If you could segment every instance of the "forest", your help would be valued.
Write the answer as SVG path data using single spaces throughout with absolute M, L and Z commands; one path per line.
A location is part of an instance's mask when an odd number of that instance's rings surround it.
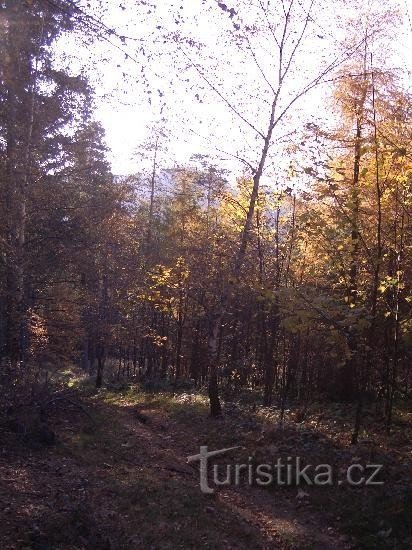
M 166 0 L 1 0 L 0 5 L 0 544 L 4 549 L 375 548 L 410 548 L 412 543 L 412 286 L 412 93 L 411 89 L 412 7 L 411 1 L 247 0 Z M 297 457 L 305 464 L 329 465 L 337 475 L 378 465 L 377 483 L 361 484 L 359 474 L 321 484 L 306 482 L 268 483 L 218 483 L 210 461 L 216 485 L 213 496 L 200 491 L 198 464 L 190 460 L 204 446 L 231 450 L 214 461 L 220 473 L 231 464 L 247 464 L 256 473 L 262 465 Z

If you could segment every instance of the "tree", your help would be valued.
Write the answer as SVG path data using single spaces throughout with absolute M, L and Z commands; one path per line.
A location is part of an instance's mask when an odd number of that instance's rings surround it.
M 1 194 L 5 205 L 4 254 L 5 285 L 4 289 L 6 322 L 3 356 L 7 357 L 13 370 L 18 364 L 26 361 L 29 347 L 28 332 L 31 285 L 27 272 L 28 254 L 28 213 L 31 190 L 47 171 L 57 170 L 64 158 L 64 152 L 61 148 L 67 141 L 67 125 L 74 120 L 74 112 L 81 113 L 88 90 L 83 79 L 69 76 L 62 71 L 53 69 L 50 46 L 60 33 L 71 29 L 73 24 L 71 13 L 39 1 L 27 3 L 8 1 L 2 8 L 2 16 L 5 23 L 0 46 L 4 62 L 1 79 L 2 108 L 0 126 L 2 141 L 2 177 Z

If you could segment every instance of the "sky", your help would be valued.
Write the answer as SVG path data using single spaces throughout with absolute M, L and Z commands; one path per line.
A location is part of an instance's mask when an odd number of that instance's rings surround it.
M 212 162 L 238 173 L 246 166 L 245 160 L 255 166 L 261 147 L 262 140 L 255 130 L 264 131 L 267 125 L 272 92 L 270 88 L 277 85 L 278 58 L 275 40 L 280 41 L 282 26 L 276 27 L 276 22 L 282 22 L 281 0 L 227 0 L 227 10 L 221 9 L 215 0 L 164 0 L 160 1 L 118 0 L 103 1 L 106 10 L 100 11 L 101 0 L 84 1 L 85 11 L 98 17 L 106 26 L 115 30 L 115 34 L 89 44 L 78 35 L 62 37 L 57 49 L 66 56 L 73 73 L 84 71 L 95 87 L 96 117 L 104 126 L 114 174 L 127 174 L 139 172 L 150 155 L 150 144 L 153 134 L 161 128 L 165 134 L 161 161 L 166 165 L 189 163 L 192 155 L 198 153 L 209 154 Z M 281 93 L 279 108 L 286 106 L 291 98 L 335 59 L 347 31 L 346 18 L 359 14 L 350 2 L 317 0 L 304 39 L 300 45 Z M 383 40 L 384 46 L 369 42 L 369 47 L 374 53 L 374 64 L 401 67 L 408 73 L 412 72 L 412 0 L 391 0 L 387 3 L 371 2 L 379 10 L 397 6 L 401 15 L 398 30 Z M 282 161 L 279 151 L 296 136 L 306 122 L 317 121 L 325 116 L 332 85 L 328 84 L 316 88 L 295 103 L 288 116 L 276 129 L 276 152 L 271 160 L 274 174 Z M 291 54 L 302 29 L 309 0 L 295 0 L 291 27 L 286 42 L 286 54 Z M 232 5 L 237 14 L 229 11 Z M 386 49 L 393 48 L 390 56 Z

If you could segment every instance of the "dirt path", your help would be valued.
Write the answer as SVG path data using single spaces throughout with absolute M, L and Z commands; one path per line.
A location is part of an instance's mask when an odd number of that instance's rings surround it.
M 327 525 L 324 518 L 318 513 L 308 510 L 298 502 L 292 502 L 286 497 L 274 495 L 263 489 L 248 487 L 218 489 L 216 495 L 211 495 L 208 510 L 213 514 L 218 514 L 220 509 L 228 509 L 252 530 L 257 531 L 262 542 L 262 548 L 270 549 L 283 548 L 309 548 L 327 550 L 352 548 L 346 537 Z M 176 442 L 176 430 L 179 426 L 174 422 L 168 423 L 163 420 L 156 409 L 146 409 L 138 413 L 132 408 L 126 408 L 118 412 L 125 427 L 130 431 L 131 438 L 139 442 L 139 450 L 150 456 L 150 463 L 146 466 L 167 475 L 171 473 L 183 477 L 194 489 L 200 492 L 198 466 L 188 465 L 186 459 L 188 451 Z M 145 423 L 138 419 L 143 416 Z M 225 548 L 231 546 L 221 545 Z
M 9 550 L 118 550 L 236 549 L 243 550 L 250 548 L 265 550 L 303 548 L 320 549 L 349 549 L 352 545 L 328 526 L 323 516 L 309 508 L 289 494 L 274 493 L 254 487 L 219 488 L 214 495 L 204 495 L 200 492 L 198 465 L 187 464 L 186 457 L 196 451 L 196 428 L 167 417 L 161 409 L 155 406 L 142 409 L 135 406 L 105 403 L 98 397 L 89 401 L 90 412 L 100 419 L 94 426 L 78 411 L 64 410 L 55 427 L 61 443 L 52 449 L 33 449 L 14 445 L 13 440 L 4 441 L 0 450 L 0 547 Z

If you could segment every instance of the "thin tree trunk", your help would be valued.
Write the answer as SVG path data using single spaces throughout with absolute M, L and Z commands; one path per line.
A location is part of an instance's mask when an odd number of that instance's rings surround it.
M 219 307 L 212 317 L 212 326 L 208 342 L 210 369 L 209 376 L 209 388 L 210 410 L 211 416 L 215 417 L 221 415 L 221 408 L 218 389 L 217 376 L 217 353 L 218 337 L 221 327 L 223 319 L 230 305 L 233 283 L 239 281 L 245 258 L 247 246 L 252 228 L 252 224 L 256 203 L 258 196 L 260 183 L 266 161 L 274 127 L 275 112 L 277 101 L 277 94 L 272 105 L 272 109 L 267 132 L 259 163 L 258 168 L 253 177 L 253 185 L 249 205 L 238 251 L 236 255 L 233 272 L 232 285 L 229 281 L 224 287 Z

